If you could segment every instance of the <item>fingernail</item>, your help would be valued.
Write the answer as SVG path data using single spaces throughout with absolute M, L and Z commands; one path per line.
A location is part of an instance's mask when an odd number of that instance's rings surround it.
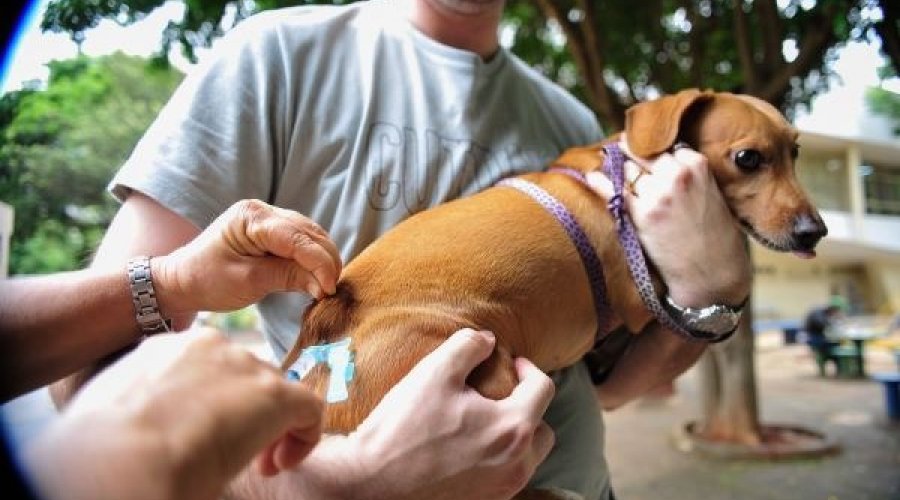
M 324 297 L 320 286 L 316 283 L 311 283 L 308 287 L 308 291 L 316 300 L 320 300 Z
M 479 330 L 475 332 L 477 333 L 484 337 L 488 342 L 493 343 L 497 340 L 493 332 L 485 330 Z

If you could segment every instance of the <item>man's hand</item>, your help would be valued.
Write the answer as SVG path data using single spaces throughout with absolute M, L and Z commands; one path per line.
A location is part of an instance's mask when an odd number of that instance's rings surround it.
M 542 418 L 556 390 L 547 376 L 524 358 L 516 359 L 516 366 L 520 382 L 508 398 L 500 401 L 488 400 L 464 383 L 470 372 L 492 352 L 495 340 L 492 334 L 464 330 L 457 333 L 417 365 L 383 400 L 350 438 L 360 453 L 367 454 L 373 478 L 382 478 L 384 487 L 403 497 L 422 498 L 508 498 L 521 489 L 552 448 L 554 440 L 552 432 Z
M 634 158 L 626 163 L 626 182 L 637 180 L 633 185 L 634 193 L 626 189 L 625 196 L 629 215 L 634 223 L 643 247 L 660 272 L 674 301 L 685 307 L 703 307 L 714 303 L 739 304 L 749 295 L 752 268 L 744 239 L 708 168 L 706 159 L 698 152 L 682 147 L 673 153 L 665 153 L 650 161 Z M 593 172 L 587 175 L 589 184 L 602 195 L 608 198 L 612 196 L 612 185 L 603 173 Z M 621 142 L 622 150 L 628 153 L 627 144 Z
M 516 362 L 520 383 L 508 398 L 498 401 L 485 398 L 464 383 L 470 372 L 491 353 L 495 338 L 488 333 L 463 330 L 455 334 L 425 358 L 397 385 L 390 391 L 356 431 L 347 436 L 331 436 L 323 440 L 310 456 L 292 472 L 266 481 L 247 473 L 234 486 L 232 496 L 243 498 L 351 498 L 363 500 L 420 498 L 441 499 L 495 499 L 510 498 L 522 488 L 551 450 L 554 442 L 553 432 L 541 419 L 555 392 L 551 380 L 527 360 L 519 358 Z
M 261 475 L 273 475 L 300 462 L 318 442 L 321 430 L 323 403 L 317 396 L 300 385 L 283 379 L 276 369 L 214 331 L 154 336 L 101 374 L 78 394 L 60 420 L 39 440 L 29 457 L 38 483 L 48 498 L 216 498 L 230 479 L 257 455 L 256 465 Z
M 235 310 L 251 304 L 276 291 L 304 291 L 317 298 L 333 293 L 342 267 L 338 250 L 325 231 L 311 220 L 295 212 L 271 206 L 257 200 L 243 200 L 233 205 L 194 240 L 167 256 L 154 258 L 151 262 L 154 282 L 162 311 L 170 317 L 202 310 L 213 311 Z

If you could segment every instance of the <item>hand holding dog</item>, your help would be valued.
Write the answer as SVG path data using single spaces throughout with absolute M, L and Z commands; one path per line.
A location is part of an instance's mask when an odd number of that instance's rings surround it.
M 235 310 L 256 302 L 269 293 L 280 291 L 304 291 L 317 298 L 333 293 L 341 268 L 341 260 L 337 248 L 324 230 L 311 220 L 295 212 L 272 206 L 257 200 L 243 200 L 234 204 L 190 243 L 167 256 L 154 258 L 151 262 L 154 279 L 163 312 L 171 317 L 202 310 L 215 311 Z
M 554 441 L 552 431 L 541 419 L 555 391 L 549 378 L 523 357 L 515 362 L 520 383 L 506 400 L 494 401 L 484 397 L 465 383 L 470 372 L 491 353 L 495 342 L 493 335 L 467 330 L 455 334 L 417 365 L 382 401 L 350 438 L 359 442 L 354 448 L 360 452 L 372 452 L 370 463 L 377 466 L 371 477 L 391 478 L 390 489 L 404 498 L 511 498 L 527 481 L 552 448 Z M 413 422 L 421 422 L 415 428 L 408 425 Z
M 270 496 L 281 498 L 287 491 L 295 498 L 351 498 L 363 500 L 418 498 L 448 499 L 469 498 L 510 498 L 522 488 L 553 447 L 554 435 L 542 417 L 555 391 L 550 379 L 526 359 L 517 359 L 516 366 L 520 383 L 508 398 L 498 401 L 485 398 L 465 383 L 469 373 L 492 352 L 495 337 L 484 333 L 464 330 L 456 333 L 425 358 L 387 394 L 356 431 L 346 436 L 332 436 L 323 440 L 313 453 L 293 473 L 260 482 L 245 474 L 233 492 L 236 497 L 257 497 L 252 493 L 268 489 Z
M 270 476 L 301 461 L 319 441 L 323 402 L 303 386 L 285 381 L 277 370 L 215 332 L 190 332 L 182 334 L 154 336 L 100 375 L 80 392 L 66 412 L 38 441 L 27 457 L 40 491 L 48 498 L 183 498 L 216 499 L 228 481 L 256 455 L 260 473 Z
M 625 196 L 629 214 L 635 225 L 643 247 L 659 270 L 673 299 L 682 306 L 701 307 L 715 303 L 740 304 L 749 293 L 751 266 L 745 242 L 707 166 L 706 157 L 693 150 L 681 147 L 672 153 L 664 153 L 651 160 L 637 159 L 629 154 L 632 159 L 626 163 L 626 179 L 633 182 L 634 193 L 626 190 Z M 612 196 L 612 185 L 603 173 L 593 172 L 588 175 L 588 181 L 594 189 L 607 198 Z M 622 149 L 628 153 L 627 145 L 623 140 Z

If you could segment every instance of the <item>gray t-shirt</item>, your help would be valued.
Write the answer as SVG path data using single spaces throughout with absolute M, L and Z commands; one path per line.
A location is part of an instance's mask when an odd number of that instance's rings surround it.
M 202 228 L 237 200 L 254 197 L 305 214 L 329 232 L 346 263 L 382 233 L 412 214 L 445 201 L 479 192 L 509 174 L 542 169 L 566 147 L 597 141 L 602 136 L 593 114 L 574 98 L 503 49 L 487 63 L 474 53 L 442 45 L 418 32 L 398 10 L 397 2 L 379 0 L 342 7 L 326 6 L 288 8 L 254 15 L 226 35 L 209 58 L 186 78 L 109 186 L 114 195 L 123 200 L 130 190 L 139 190 Z M 537 477 L 595 498 L 604 498 L 607 479 L 602 453 L 602 422 L 583 366 L 563 372 L 558 385 L 570 388 L 559 393 L 547 418 L 556 424 L 558 447 L 572 447 L 577 461 L 554 467 L 549 459 Z M 296 292 L 269 295 L 258 305 L 267 339 L 278 359 L 292 346 L 299 330 L 299 318 L 310 299 Z

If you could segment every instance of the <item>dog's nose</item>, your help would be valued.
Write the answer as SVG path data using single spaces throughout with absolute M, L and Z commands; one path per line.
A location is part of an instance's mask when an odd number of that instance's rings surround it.
M 804 250 L 812 250 L 816 245 L 820 239 L 827 235 L 827 228 L 820 218 L 803 213 L 795 218 L 793 226 L 792 235 L 798 247 Z

